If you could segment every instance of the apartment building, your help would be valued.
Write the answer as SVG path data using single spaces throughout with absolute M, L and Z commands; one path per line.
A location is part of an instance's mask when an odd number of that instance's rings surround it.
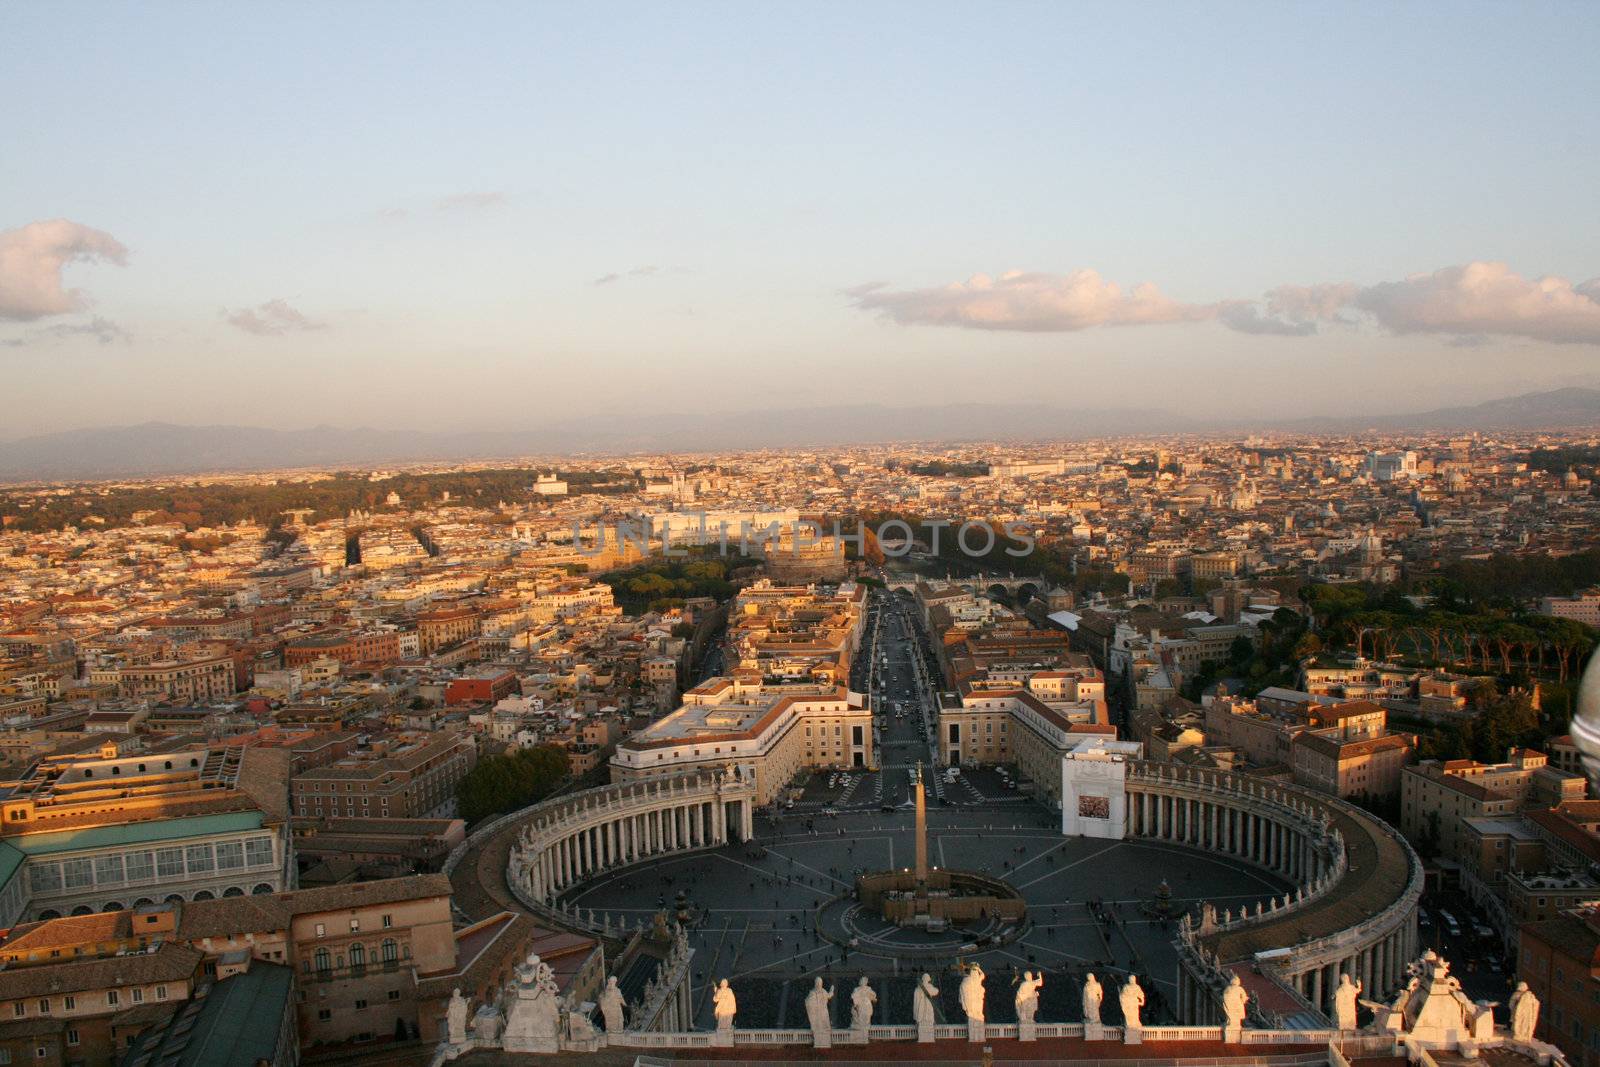
M 1580 622 L 1590 626 L 1600 628 L 1600 589 L 1590 588 L 1571 596 L 1561 597 L 1546 597 L 1541 599 L 1539 608 L 1540 614 Z
M 1561 1047 L 1574 1067 L 1600 1067 L 1600 908 L 1590 904 L 1546 920 L 1527 923 L 1519 927 L 1519 950 L 1517 956 L 1517 978 L 1528 983 L 1528 987 L 1538 997 L 1542 1006 L 1535 1036 Z
M 940 755 L 949 766 L 1013 764 L 1048 797 L 1059 804 L 1061 757 L 1089 736 L 1116 736 L 1115 727 L 1109 725 L 1103 677 L 1095 667 L 1082 667 L 1074 670 L 1041 672 L 1020 683 L 1006 679 L 965 680 L 957 690 L 941 694 L 938 731 Z
M 453 927 L 450 880 L 444 875 L 422 875 L 293 891 L 268 896 L 173 902 L 20 926 L 9 931 L 0 947 L 0 1048 L 7 1044 L 6 1022 L 22 1021 L 38 1032 L 46 1022 L 67 1051 L 66 1062 L 116 1063 L 116 1054 L 165 1013 L 129 1011 L 187 1000 L 198 985 L 248 968 L 252 959 L 290 968 L 296 978 L 295 1029 L 305 1046 L 436 1035 L 452 988 L 428 979 L 446 975 L 470 994 L 481 990 L 462 974 L 465 965 L 484 962 L 483 951 L 497 941 L 495 957 L 510 961 L 533 933 L 531 920 L 505 913 L 486 931 L 479 923 L 458 932 Z M 495 936 L 512 920 L 513 945 Z
M 185 944 L 152 943 L 133 953 L 81 959 L 57 947 L 54 961 L 18 966 L 9 953 L 0 953 L 7 961 L 0 973 L 0 1063 L 44 1065 L 48 1067 L 113 1067 L 147 1027 L 165 1017 L 174 1005 L 187 1001 L 207 979 L 201 968 L 205 954 Z
M 759 803 L 770 803 L 802 768 L 866 768 L 875 765 L 871 713 L 863 697 L 842 687 L 766 684 L 754 677 L 718 677 L 705 682 L 684 694 L 684 706 L 620 742 L 610 762 L 612 782 L 633 782 L 685 773 L 723 769 L 736 763 L 755 775 Z
M 316 635 L 292 642 L 283 649 L 285 667 L 294 668 L 329 658 L 345 665 L 394 663 L 402 658 L 401 633 L 395 630 L 358 630 Z
M 481 616 L 475 608 L 461 605 L 440 608 L 420 614 L 416 620 L 420 651 L 424 654 L 430 654 L 439 649 L 479 634 L 481 627 Z
M 1462 820 L 1509 815 L 1528 807 L 1550 807 L 1584 798 L 1587 779 L 1549 767 L 1545 754 L 1527 749 L 1513 750 L 1504 764 L 1486 764 L 1471 760 L 1426 760 L 1401 771 L 1401 830 L 1412 842 L 1430 841 L 1444 858 L 1459 860 L 1468 841 Z
M 392 818 L 431 818 L 452 815 L 456 785 L 477 763 L 477 745 L 471 734 L 446 730 L 438 734 L 406 733 L 376 738 L 323 765 L 305 769 L 295 777 L 290 786 L 294 814 L 301 817 Z
M 152 702 L 187 703 L 202 703 L 226 699 L 236 693 L 236 666 L 231 656 L 210 656 L 201 659 L 158 662 L 120 667 L 115 672 L 119 695 L 124 698 Z

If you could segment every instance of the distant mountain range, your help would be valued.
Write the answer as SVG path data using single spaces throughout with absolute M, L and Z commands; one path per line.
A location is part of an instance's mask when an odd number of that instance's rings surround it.
M 291 431 L 235 426 L 185 426 L 161 423 L 67 431 L 0 442 L 0 481 L 88 479 L 323 466 L 568 455 L 708 451 L 901 441 L 1027 441 L 1184 433 L 1275 430 L 1323 433 L 1422 431 L 1474 431 L 1600 428 L 1600 389 L 1567 388 L 1492 400 L 1482 404 L 1399 415 L 1301 418 L 1276 420 L 1201 420 L 1155 410 L 1073 410 L 1042 404 L 957 404 L 894 408 L 869 404 L 727 413 L 694 413 L 598 417 L 554 422 L 526 430 L 444 433 L 321 426 Z

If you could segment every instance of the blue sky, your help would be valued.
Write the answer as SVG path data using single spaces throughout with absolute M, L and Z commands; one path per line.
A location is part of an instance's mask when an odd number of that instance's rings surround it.
M 1600 245 L 1597 15 L 1586 5 L 1011 5 L 35 4 L 0 7 L 0 88 L 8 102 L 0 169 L 0 363 L 13 389 L 6 434 L 131 421 L 518 427 L 542 416 L 875 400 L 894 405 L 991 397 L 1090 405 L 1314 412 L 1415 409 L 1558 384 L 1599 382 Z

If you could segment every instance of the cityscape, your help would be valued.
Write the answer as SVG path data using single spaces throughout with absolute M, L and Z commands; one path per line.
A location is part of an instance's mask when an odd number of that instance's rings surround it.
M 507 1067 L 920 1062 L 1219 1067 L 1600 1067 L 1600 312 L 1591 99 L 1600 20 L 1579 6 L 1001 6 L 335 5 L 19 4 L 0 10 L 0 81 L 15 103 L 0 180 L 0 1063 L 59 1067 Z

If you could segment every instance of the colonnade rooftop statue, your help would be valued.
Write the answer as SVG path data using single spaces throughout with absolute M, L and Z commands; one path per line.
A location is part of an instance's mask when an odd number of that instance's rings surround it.
M 904 1031 L 871 1023 L 878 996 L 864 975 L 851 990 L 849 1029 L 835 1029 L 832 1008 L 836 990 L 817 975 L 805 998 L 806 1029 L 736 1032 L 737 997 L 727 977 L 718 980 L 710 996 L 715 1032 L 633 1032 L 624 1028 L 622 996 L 616 976 L 609 977 L 597 999 L 607 1028 L 597 1031 L 588 1014 L 596 1005 L 576 1007 L 558 993 L 551 968 L 531 954 L 499 997 L 480 1008 L 469 1030 L 470 1003 L 457 988 L 447 1004 L 447 1035 L 438 1048 L 433 1067 L 477 1047 L 516 1052 L 593 1051 L 603 1048 L 705 1048 L 709 1036 L 712 1047 L 806 1045 L 822 1051 L 836 1043 L 889 1045 L 908 1038 Z M 1342 975 L 1335 994 L 1336 1026 L 1326 1030 L 1250 1030 L 1244 1037 L 1251 996 L 1239 974 L 1232 974 L 1220 994 L 1222 1025 L 1214 1032 L 1219 1054 L 1230 1045 L 1302 1047 L 1309 1043 L 1362 1039 L 1366 1052 L 1386 1056 L 1423 1049 L 1452 1050 L 1471 1055 L 1483 1048 L 1505 1046 L 1542 1063 L 1565 1067 L 1560 1051 L 1533 1038 L 1541 1004 L 1525 983 L 1520 983 L 1507 1006 L 1508 1026 L 1496 1029 L 1492 1003 L 1468 999 L 1444 960 L 1431 951 L 1407 966 L 1408 980 L 1391 1003 L 1359 1001 L 1360 984 Z M 1021 972 L 1015 994 L 1016 1024 L 997 1024 L 987 1021 L 985 971 L 974 961 L 963 966 L 957 997 L 965 1025 L 940 1024 L 937 989 L 930 974 L 921 973 L 912 992 L 910 1007 L 918 1043 L 945 1040 L 1083 1041 L 1091 1051 L 1098 1042 L 1151 1043 L 1147 1059 L 1161 1061 L 1161 1041 L 1197 1041 L 1194 1027 L 1149 1026 L 1142 1018 L 1148 995 L 1132 974 L 1118 989 L 1121 1026 L 1102 1025 L 1103 988 L 1093 973 L 1086 975 L 1081 988 L 1082 1023 L 1040 1023 L 1035 1020 L 1045 976 L 1030 969 Z M 1375 1019 L 1363 1032 L 1355 1029 L 1357 1002 L 1372 1008 Z M 1253 1055 L 1270 1055 L 1270 1049 L 1251 1048 Z

